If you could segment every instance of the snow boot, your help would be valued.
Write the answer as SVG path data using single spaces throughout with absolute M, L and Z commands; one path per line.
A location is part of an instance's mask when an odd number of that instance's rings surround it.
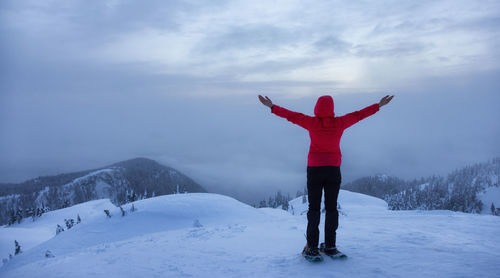
M 339 251 L 336 247 L 327 247 L 326 248 L 325 243 L 322 243 L 321 242 L 319 251 L 333 259 L 342 258 L 347 258 L 347 256 L 343 253 Z
M 307 260 L 310 262 L 321 262 L 323 259 L 319 252 L 318 248 L 309 248 L 306 244 L 302 252 L 302 256 Z

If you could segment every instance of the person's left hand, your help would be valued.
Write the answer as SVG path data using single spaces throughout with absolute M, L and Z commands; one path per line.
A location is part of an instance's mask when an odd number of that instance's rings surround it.
M 270 109 L 273 105 L 273 104 L 271 100 L 266 96 L 265 95 L 265 99 L 263 96 L 259 95 L 258 97 L 262 104 L 264 104 L 264 105 L 269 107 Z

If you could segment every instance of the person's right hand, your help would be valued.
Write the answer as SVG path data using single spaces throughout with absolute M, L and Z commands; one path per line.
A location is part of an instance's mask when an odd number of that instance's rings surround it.
M 379 108 L 380 108 L 385 105 L 389 103 L 392 99 L 395 96 L 393 95 L 391 96 L 387 95 L 381 99 L 379 103 Z
M 260 102 L 266 106 L 268 106 L 270 109 L 273 105 L 273 104 L 271 100 L 266 96 L 265 95 L 265 99 L 263 96 L 259 95 L 258 97 L 259 97 Z

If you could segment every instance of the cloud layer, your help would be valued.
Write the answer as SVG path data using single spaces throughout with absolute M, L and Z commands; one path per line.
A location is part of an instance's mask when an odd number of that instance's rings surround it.
M 345 181 L 364 175 L 383 172 L 409 178 L 436 173 L 443 174 L 456 167 L 499 155 L 500 126 L 493 120 L 499 118 L 499 42 L 500 4 L 496 1 L 306 1 L 3 1 L 0 7 L 0 127 L 0 181 L 16 181 L 40 175 L 90 168 L 137 156 L 147 156 L 180 169 L 215 191 L 234 194 L 249 202 L 278 188 L 301 189 L 305 183 L 305 160 L 309 143 L 307 133 L 274 116 L 257 102 L 257 93 L 266 93 L 277 103 L 288 108 L 311 114 L 317 97 L 323 94 L 333 94 L 338 116 L 377 102 L 388 90 L 398 94 L 393 103 L 378 114 L 346 132 L 342 142 L 344 153 L 343 173 Z

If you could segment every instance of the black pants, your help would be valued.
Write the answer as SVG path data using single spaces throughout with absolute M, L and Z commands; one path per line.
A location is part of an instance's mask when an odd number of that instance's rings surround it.
M 326 247 L 336 247 L 336 231 L 338 227 L 338 217 L 337 202 L 341 181 L 341 176 L 340 167 L 336 166 L 316 166 L 318 167 L 307 166 L 307 183 L 309 207 L 307 215 L 308 220 L 307 231 L 307 242 L 308 246 L 313 248 L 318 246 L 319 236 L 320 211 L 321 207 L 322 191 L 324 188 L 325 196 L 325 208 L 326 212 L 325 229 L 325 243 Z

